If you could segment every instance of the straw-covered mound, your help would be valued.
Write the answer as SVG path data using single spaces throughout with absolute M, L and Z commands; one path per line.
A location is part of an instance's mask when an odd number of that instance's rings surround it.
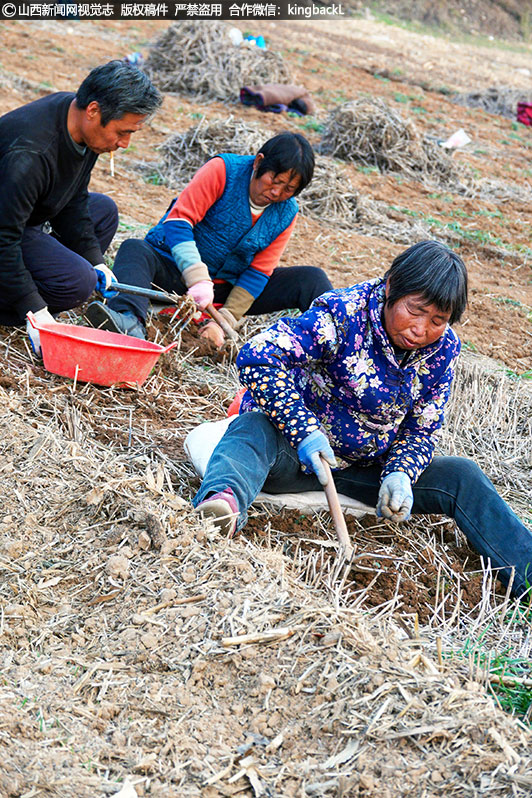
M 303 214 L 343 227 L 351 227 L 357 222 L 359 215 L 360 193 L 353 185 L 349 176 L 343 168 L 331 158 L 317 154 L 313 178 L 310 184 L 297 198 Z
M 383 172 L 401 172 L 424 181 L 454 187 L 458 190 L 461 186 L 460 173 L 449 155 L 436 143 L 422 137 L 412 120 L 406 120 L 382 99 L 363 99 L 346 102 L 331 111 L 327 117 L 320 147 L 322 152 L 338 158 L 376 167 Z
M 234 45 L 229 36 L 230 25 L 217 21 L 184 21 L 174 23 L 157 40 L 150 50 L 145 66 L 145 71 L 159 88 L 164 91 L 194 95 L 197 99 L 210 100 L 238 101 L 240 88 L 246 85 L 255 85 L 269 83 L 289 83 L 292 79 L 280 53 L 256 47 L 251 48 L 244 45 Z
M 208 121 L 204 116 L 198 123 L 183 133 L 170 135 L 161 146 L 162 160 L 159 170 L 163 181 L 172 187 L 182 189 L 190 180 L 198 169 L 212 157 L 219 154 L 228 152 L 244 155 L 255 155 L 263 144 L 271 137 L 270 133 L 255 123 L 243 122 L 230 117 Z
M 91 387 L 44 393 L 45 376 L 37 386 L 30 380 L 22 391 L 0 389 L 4 498 L 0 544 L 2 617 L 0 705 L 3 749 L 0 794 L 12 797 L 33 792 L 41 785 L 58 797 L 94 798 L 115 793 L 129 780 L 138 796 L 163 795 L 167 798 L 215 798 L 220 795 L 361 796 L 378 794 L 384 798 L 483 794 L 501 798 L 530 795 L 531 733 L 495 707 L 479 682 L 475 665 L 441 659 L 429 630 L 416 637 L 411 621 L 400 628 L 378 613 L 363 616 L 344 587 L 343 567 L 310 585 L 296 575 L 284 541 L 223 541 L 209 525 L 202 525 L 174 489 L 172 475 L 156 450 L 157 437 L 142 450 L 143 424 L 136 417 L 149 396 L 141 391 L 134 416 L 126 408 L 133 395 Z M 111 446 L 93 435 L 110 432 Z M 155 377 L 147 391 L 164 387 Z M 197 396 L 187 400 L 197 414 Z
M 429 228 L 417 220 L 409 218 L 392 210 L 386 203 L 371 199 L 355 187 L 346 169 L 329 156 L 317 155 L 313 179 L 310 184 L 297 198 L 303 214 L 338 227 L 374 236 L 377 230 L 381 238 L 396 242 L 413 243 L 430 237 Z
M 532 438 L 532 387 L 524 380 L 518 381 L 507 378 L 502 368 L 495 369 L 488 359 L 461 354 L 447 417 L 445 442 L 448 453 L 468 456 L 476 461 L 504 495 L 514 508 L 518 508 L 524 518 L 530 511 L 530 497 L 532 493 L 532 480 L 530 442 Z
M 496 179 L 483 178 L 477 181 L 472 196 L 477 196 L 485 200 L 490 200 L 497 203 L 508 202 L 508 201 L 525 204 L 532 207 L 532 187 L 528 184 L 523 184 Z
M 507 87 L 492 87 L 485 90 L 478 90 L 456 94 L 452 98 L 455 103 L 468 107 L 475 108 L 480 108 L 491 114 L 500 115 L 512 119 L 516 119 L 517 107 L 518 102 L 532 102 L 532 92 L 524 90 Z

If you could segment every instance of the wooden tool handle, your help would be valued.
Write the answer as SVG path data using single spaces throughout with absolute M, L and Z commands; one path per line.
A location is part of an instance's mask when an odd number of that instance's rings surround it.
M 344 516 L 341 507 L 330 467 L 327 461 L 321 456 L 322 464 L 327 476 L 327 483 L 324 488 L 330 512 L 332 517 L 339 542 L 344 552 L 345 557 L 350 560 L 354 554 L 354 550 L 351 544 Z
M 235 331 L 231 326 L 226 320 L 212 304 L 206 305 L 205 311 L 222 329 L 229 338 L 234 341 L 238 341 L 238 336 Z

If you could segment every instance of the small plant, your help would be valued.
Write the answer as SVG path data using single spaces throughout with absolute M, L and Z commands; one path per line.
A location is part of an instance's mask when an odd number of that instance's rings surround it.
M 438 219 L 432 216 L 428 216 L 424 218 L 426 222 L 433 227 L 439 227 L 437 228 L 446 227 L 451 227 L 451 225 L 447 225 Z
M 144 177 L 144 182 L 149 183 L 155 185 L 164 185 L 164 179 L 159 172 L 153 172 Z
M 458 208 L 450 209 L 447 213 L 448 216 L 452 217 L 471 218 L 471 215 L 462 209 Z
M 312 131 L 321 133 L 324 129 L 324 124 L 320 122 L 312 117 L 310 117 L 299 125 L 305 130 Z
M 419 212 L 408 208 L 402 207 L 400 208 L 394 205 L 390 206 L 391 210 L 401 213 L 408 216 L 414 217 L 418 217 L 420 214 Z
M 508 297 L 498 297 L 497 296 L 496 301 L 502 304 L 510 305 L 514 307 L 519 307 L 519 308 L 523 307 L 523 303 L 518 300 Z
M 120 220 L 119 223 L 118 230 L 121 232 L 134 232 L 138 233 L 140 230 L 147 231 L 150 227 L 149 225 L 138 223 L 133 224 Z
M 361 172 L 365 174 L 379 173 L 380 170 L 375 166 L 357 166 L 357 171 Z
M 490 690 L 497 702 L 505 711 L 509 712 L 526 721 L 530 722 L 530 709 L 532 705 L 532 688 L 529 684 L 530 680 L 530 660 L 517 657 L 512 657 L 509 652 L 504 652 L 489 661 L 490 683 Z M 499 677 L 501 681 L 496 681 L 493 677 Z
M 532 380 L 532 369 L 529 370 L 520 374 L 509 368 L 505 368 L 504 372 L 507 377 L 515 381 L 522 380 L 522 379 L 527 380 Z
M 346 94 L 342 91 L 341 91 L 333 97 L 333 102 L 338 103 L 343 103 L 348 101 L 348 98 Z
M 488 217 L 491 218 L 497 218 L 501 219 L 504 218 L 502 212 L 498 209 L 495 211 L 489 211 L 485 209 L 481 209 L 474 212 L 475 215 Z

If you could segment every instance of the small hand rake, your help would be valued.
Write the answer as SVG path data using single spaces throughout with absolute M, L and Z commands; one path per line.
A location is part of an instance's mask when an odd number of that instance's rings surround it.
M 177 294 L 119 283 L 112 283 L 111 289 L 115 291 L 144 297 L 154 301 L 169 305 L 175 306 L 175 311 L 171 318 L 171 322 L 177 317 L 179 321 L 173 328 L 174 333 L 182 332 L 198 311 L 196 305 L 190 296 L 186 294 L 181 296 Z
M 151 289 L 119 283 L 112 283 L 111 289 L 121 293 L 127 293 L 144 297 L 156 301 L 176 306 L 176 312 L 172 319 L 177 315 L 181 322 L 174 329 L 175 332 L 180 332 L 187 326 L 198 311 L 198 308 L 190 296 L 186 294 L 182 295 Z M 232 328 L 218 311 L 210 304 L 205 308 L 205 312 L 218 324 L 229 338 L 234 341 L 238 340 L 238 336 Z

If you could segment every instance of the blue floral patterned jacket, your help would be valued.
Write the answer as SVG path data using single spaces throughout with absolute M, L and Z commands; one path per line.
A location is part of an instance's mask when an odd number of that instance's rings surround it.
M 437 429 L 441 428 L 461 342 L 449 326 L 435 343 L 410 353 L 405 364 L 400 364 L 382 323 L 385 281 L 381 278 L 340 290 L 331 291 L 317 298 L 309 310 L 297 318 L 284 318 L 250 340 L 240 351 L 237 361 L 241 381 L 248 389 L 243 398 L 240 412 L 263 411 L 295 447 L 311 432 L 320 428 L 326 434 L 342 469 L 355 462 L 366 465 L 382 463 L 382 478 L 393 471 L 405 471 L 414 483 L 432 460 Z

